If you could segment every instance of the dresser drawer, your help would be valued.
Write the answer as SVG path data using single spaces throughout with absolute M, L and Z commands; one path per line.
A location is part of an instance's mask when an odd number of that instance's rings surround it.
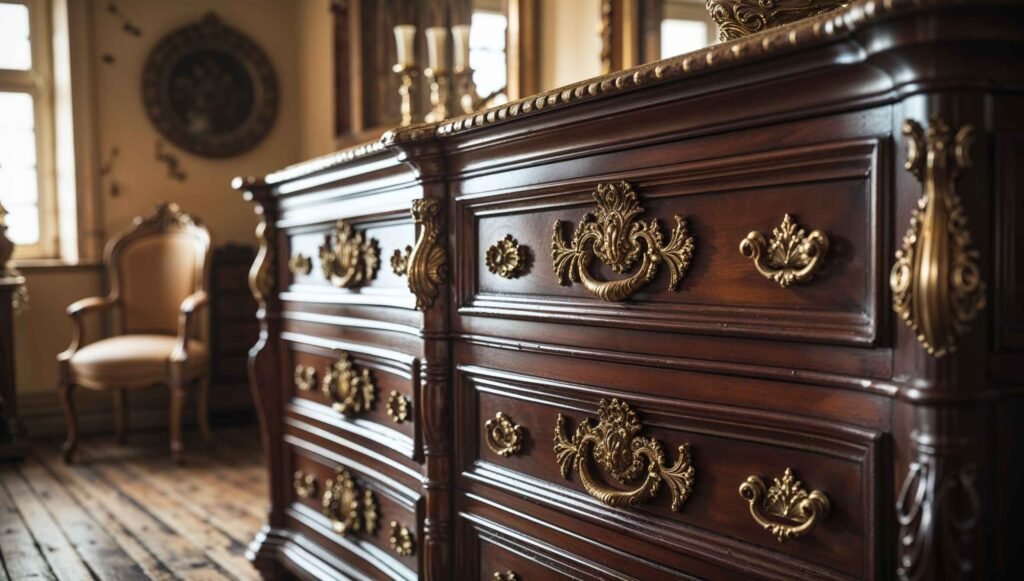
M 499 192 L 475 195 L 456 201 L 457 255 L 462 257 L 458 301 L 460 315 L 628 328 L 797 339 L 852 345 L 871 345 L 877 342 L 885 224 L 879 220 L 881 143 L 874 139 L 861 138 L 692 162 L 665 159 L 661 151 L 650 147 L 646 157 L 632 153 L 607 159 L 608 164 L 620 167 L 625 159 L 661 166 L 598 178 L 573 180 L 552 185 L 508 186 Z
M 872 532 L 879 529 L 883 487 L 877 469 L 883 452 L 880 432 L 808 418 L 673 400 L 566 383 L 475 366 L 457 366 L 456 377 L 460 480 L 471 492 L 496 489 L 621 530 L 624 534 L 708 557 L 715 554 L 726 565 L 737 552 L 779 567 L 796 557 L 808 576 L 829 578 L 862 577 L 876 570 L 878 559 Z M 659 386 L 646 386 L 649 394 Z
M 420 537 L 419 498 L 412 492 L 356 461 L 303 441 L 289 439 L 287 456 L 291 470 L 288 516 L 292 526 L 332 553 L 376 578 L 415 578 L 418 570 L 418 553 Z

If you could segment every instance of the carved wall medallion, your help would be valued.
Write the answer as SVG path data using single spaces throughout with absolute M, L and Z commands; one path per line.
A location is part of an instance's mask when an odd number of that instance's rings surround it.
M 439 287 L 447 277 L 447 256 L 443 240 L 441 238 L 440 201 L 431 199 L 420 199 L 413 202 L 411 212 L 420 234 L 415 246 L 404 261 L 409 288 L 416 298 L 416 309 L 423 310 L 430 308 L 439 295 Z M 394 256 L 392 260 L 393 270 L 396 264 Z
M 971 166 L 969 147 L 972 139 L 973 127 L 967 124 L 952 137 L 950 127 L 940 118 L 934 118 L 927 132 L 914 120 L 904 122 L 903 131 L 908 137 L 908 157 L 905 165 L 923 184 L 923 193 L 912 216 L 890 276 L 894 310 L 914 332 L 928 353 L 938 358 L 956 350 L 956 337 L 966 332 L 970 323 L 986 303 L 986 286 L 979 271 L 977 250 L 972 249 L 967 217 L 955 188 L 955 181 L 960 171 Z
M 312 270 L 312 259 L 302 253 L 298 253 L 290 258 L 288 262 L 289 270 L 295 275 L 308 275 Z
M 412 252 L 412 246 L 406 246 L 404 250 L 400 249 L 396 249 L 392 255 L 390 262 L 393 273 L 398 276 L 403 276 L 407 274 L 408 270 L 409 258 Z
M 336 287 L 345 288 L 357 288 L 366 284 L 373 280 L 379 265 L 379 248 L 376 239 L 366 237 L 364 233 L 356 230 L 343 220 L 339 220 L 332 231 L 325 235 L 325 241 L 318 251 L 324 276 Z
M 322 392 L 332 403 L 332 408 L 340 413 L 348 415 L 355 415 L 369 409 L 375 398 L 375 386 L 369 370 L 356 367 L 347 353 L 342 353 L 338 361 L 328 368 L 322 382 Z
M 800 482 L 794 478 L 790 468 L 786 468 L 782 479 L 775 478 L 771 487 L 766 489 L 764 482 L 759 476 L 751 475 L 739 487 L 739 495 L 748 501 L 751 515 L 758 524 L 782 542 L 804 535 L 829 514 L 830 502 L 825 494 L 817 490 L 807 493 Z
M 485 262 L 490 272 L 507 279 L 517 278 L 524 272 L 528 256 L 526 247 L 520 246 L 517 240 L 509 234 L 501 240 L 487 248 L 485 255 Z
M 675 290 L 689 266 L 694 248 L 694 240 L 688 233 L 685 219 L 675 215 L 676 224 L 667 244 L 663 243 L 663 237 L 656 220 L 646 223 L 637 219 L 645 211 L 638 203 L 637 196 L 627 182 L 599 184 L 593 195 L 597 205 L 597 210 L 584 216 L 577 227 L 570 245 L 564 243 L 561 231 L 561 221 L 556 221 L 553 228 L 552 253 L 555 274 L 563 286 L 579 281 L 591 293 L 606 301 L 622 301 L 653 279 L 662 264 L 668 269 L 670 277 L 669 290 Z M 642 261 L 635 273 L 626 279 L 610 282 L 602 282 L 593 278 L 588 271 L 594 256 L 615 272 L 623 273 L 632 268 L 638 259 Z
M 325 481 L 325 489 L 321 501 L 322 513 L 331 520 L 333 530 L 339 534 L 345 534 L 351 532 L 365 531 L 372 534 L 376 530 L 378 515 L 378 504 L 371 490 L 360 490 L 350 472 L 342 466 L 337 466 L 335 472 L 335 479 Z
M 598 425 L 592 427 L 589 419 L 581 422 L 570 440 L 566 434 L 565 418 L 560 414 L 557 419 L 554 436 L 554 449 L 563 477 L 567 478 L 571 470 L 578 472 L 581 484 L 591 496 L 609 505 L 619 507 L 632 506 L 655 495 L 663 481 L 671 493 L 673 511 L 678 511 L 692 492 L 695 472 L 691 462 L 689 444 L 679 445 L 677 461 L 670 467 L 665 465 L 666 459 L 660 443 L 656 439 L 637 436 L 642 427 L 636 414 L 627 403 L 613 399 L 600 401 Z M 597 481 L 589 466 L 588 450 L 600 467 L 622 485 L 629 485 L 643 476 L 643 481 L 637 489 L 626 491 L 607 486 Z
M 317 483 L 315 474 L 306 474 L 300 470 L 295 472 L 293 476 L 293 486 L 297 496 L 300 498 L 311 498 L 316 495 Z
M 389 543 L 392 549 L 400 556 L 409 556 L 413 554 L 415 549 L 415 542 L 413 534 L 407 527 L 400 525 L 395 521 L 391 521 L 390 526 Z
M 386 410 L 389 417 L 396 423 L 401 423 L 407 420 L 409 416 L 409 403 L 407 398 L 396 391 L 391 391 L 388 399 L 386 403 Z
M 315 368 L 300 365 L 296 365 L 294 373 L 294 381 L 296 388 L 300 391 L 310 391 L 316 384 L 316 372 Z
M 514 423 L 507 415 L 499 411 L 493 419 L 489 419 L 485 424 L 485 440 L 489 448 L 494 452 L 504 457 L 519 453 L 522 449 L 523 439 L 523 431 L 521 426 Z
M 719 25 L 719 37 L 721 41 L 731 40 L 840 8 L 850 4 L 852 0 L 707 0 L 706 7 L 712 18 Z
M 214 13 L 208 13 L 201 21 L 174 30 L 158 42 L 149 55 L 143 69 L 143 102 L 149 119 L 161 134 L 178 147 L 203 157 L 229 157 L 245 152 L 256 145 L 268 134 L 275 120 L 279 102 L 277 79 L 270 61 L 262 49 L 245 34 L 225 24 Z
M 799 283 L 809 282 L 822 266 L 829 247 L 828 237 L 821 230 L 812 230 L 809 235 L 801 228 L 799 230 L 788 212 L 779 227 L 773 229 L 771 241 L 766 242 L 761 232 L 751 231 L 739 245 L 740 253 L 753 261 L 756 269 L 763 276 L 778 283 L 783 288 L 789 288 L 794 282 Z

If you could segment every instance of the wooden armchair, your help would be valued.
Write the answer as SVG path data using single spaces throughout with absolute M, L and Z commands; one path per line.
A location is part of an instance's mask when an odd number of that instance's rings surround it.
M 207 396 L 208 386 L 208 359 L 206 346 L 194 337 L 198 334 L 193 324 L 197 310 L 206 305 L 210 243 L 209 232 L 199 221 L 181 211 L 175 203 L 158 205 L 154 216 L 137 217 L 132 228 L 109 242 L 103 259 L 111 283 L 109 296 L 85 298 L 70 305 L 66 311 L 73 321 L 73 335 L 69 347 L 57 357 L 59 368 L 59 390 L 67 421 L 67 439 L 63 448 L 64 461 L 71 462 L 78 442 L 78 427 L 72 396 L 75 387 L 114 391 L 116 433 L 119 441 L 123 442 L 127 423 L 125 416 L 125 390 L 163 385 L 170 389 L 170 416 L 171 454 L 179 462 L 182 454 L 181 423 L 187 385 L 198 384 L 198 421 L 202 437 L 209 440 Z M 86 313 L 117 308 L 120 312 L 120 334 L 84 345 L 83 317 Z

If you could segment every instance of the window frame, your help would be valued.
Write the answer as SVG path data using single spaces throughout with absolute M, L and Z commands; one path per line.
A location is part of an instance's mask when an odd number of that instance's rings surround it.
M 0 92 L 15 92 L 28 94 L 32 97 L 35 128 L 37 185 L 38 194 L 37 203 L 39 215 L 39 240 L 33 244 L 20 244 L 15 247 L 14 259 L 54 258 L 58 256 L 59 244 L 55 157 L 55 139 L 50 14 L 48 0 L 0 0 L 0 4 L 22 5 L 28 7 L 32 63 L 29 70 L 0 69 Z

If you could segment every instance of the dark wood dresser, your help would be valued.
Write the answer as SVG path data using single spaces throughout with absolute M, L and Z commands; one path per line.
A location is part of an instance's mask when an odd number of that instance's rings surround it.
M 226 244 L 214 248 L 211 259 L 209 316 L 210 320 L 210 384 L 213 388 L 210 394 L 210 406 L 215 416 L 241 416 L 252 422 L 252 400 L 247 385 L 248 381 L 247 366 L 248 352 L 258 338 L 259 332 L 256 317 L 257 306 L 246 282 L 246 275 L 255 258 L 256 250 L 250 245 Z
M 249 554 L 266 577 L 482 579 L 737 578 L 1020 578 L 1024 565 L 1015 530 L 1024 514 L 1024 412 L 1024 191 L 1024 4 L 1008 1 L 890 0 L 862 2 L 822 16 L 438 124 L 398 129 L 370 143 L 261 177 L 235 180 L 261 216 L 259 254 L 249 276 L 263 330 L 249 365 L 269 459 L 272 509 Z

